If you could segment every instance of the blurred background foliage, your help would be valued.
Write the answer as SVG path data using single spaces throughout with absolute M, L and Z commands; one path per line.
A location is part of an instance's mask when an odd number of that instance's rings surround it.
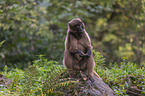
M 50 60 L 62 61 L 64 48 L 64 43 L 67 30 L 67 25 L 70 20 L 74 18 L 81 18 L 84 23 L 85 23 L 86 29 L 91 39 L 94 50 L 101 52 L 106 59 L 106 65 L 110 63 L 122 61 L 122 57 L 126 58 L 130 61 L 135 63 L 141 66 L 145 63 L 145 6 L 145 0 L 72 0 L 13 0 L 0 0 L 0 42 L 4 42 L 0 48 L 0 68 L 2 69 L 5 65 L 23 68 L 28 62 L 36 59 L 37 55 L 43 54 L 47 58 Z

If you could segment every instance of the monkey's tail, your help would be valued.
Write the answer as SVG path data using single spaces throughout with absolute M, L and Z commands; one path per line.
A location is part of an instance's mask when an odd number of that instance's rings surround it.
M 99 78 L 101 77 L 94 71 L 93 70 L 94 75 L 95 75 Z

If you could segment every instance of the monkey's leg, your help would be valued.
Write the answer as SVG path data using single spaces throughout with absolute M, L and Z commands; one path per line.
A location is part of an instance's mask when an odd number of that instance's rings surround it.
M 87 60 L 88 58 L 87 57 L 83 57 L 81 61 L 79 63 L 81 72 L 82 71 L 88 70 L 87 69 Z
M 73 79 L 74 78 L 76 73 L 75 71 L 76 71 L 80 70 L 80 66 L 78 64 L 74 59 L 74 58 L 71 53 L 67 50 L 64 51 L 64 56 L 63 63 L 66 68 L 69 69 L 70 75 Z
M 69 51 L 67 50 L 64 51 L 64 52 L 63 65 L 68 69 L 72 69 L 72 57 Z
M 71 76 L 72 78 L 76 78 L 80 70 L 80 66 L 79 65 L 73 57 L 72 58 L 72 72 Z

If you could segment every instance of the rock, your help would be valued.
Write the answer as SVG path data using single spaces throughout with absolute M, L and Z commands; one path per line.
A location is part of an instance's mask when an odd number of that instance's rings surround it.
M 56 91 L 61 91 L 62 93 L 62 90 L 65 94 L 65 96 L 117 96 L 117 95 L 108 85 L 103 82 L 101 78 L 99 78 L 94 75 L 94 77 L 95 81 L 93 83 L 89 80 L 88 79 L 86 80 L 87 75 L 84 75 L 84 73 L 82 77 L 82 73 L 79 73 L 76 77 L 75 79 L 74 77 L 74 81 L 78 81 L 78 83 L 75 83 L 71 85 L 68 86 L 70 87 L 64 86 L 61 90 L 61 88 L 58 90 Z M 68 77 L 64 77 L 66 78 L 70 78 L 69 75 Z
M 83 96 L 89 96 L 87 95 L 92 96 L 117 96 L 117 95 L 108 85 L 103 82 L 101 78 L 96 78 L 98 77 L 94 76 L 95 80 L 93 83 L 89 80 L 85 81 L 85 82 L 84 86 L 86 87 L 84 91 L 82 92 L 84 93 Z

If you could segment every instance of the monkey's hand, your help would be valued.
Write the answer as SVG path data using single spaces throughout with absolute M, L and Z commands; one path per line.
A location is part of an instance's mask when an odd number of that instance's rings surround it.
M 76 49 L 69 49 L 69 52 L 74 54 L 79 52 L 78 51 L 77 49 Z
M 91 50 L 88 50 L 86 54 L 86 58 L 87 56 L 89 58 L 91 54 Z
M 78 53 L 80 57 L 83 57 L 87 55 L 83 53 L 82 50 L 78 50 Z

